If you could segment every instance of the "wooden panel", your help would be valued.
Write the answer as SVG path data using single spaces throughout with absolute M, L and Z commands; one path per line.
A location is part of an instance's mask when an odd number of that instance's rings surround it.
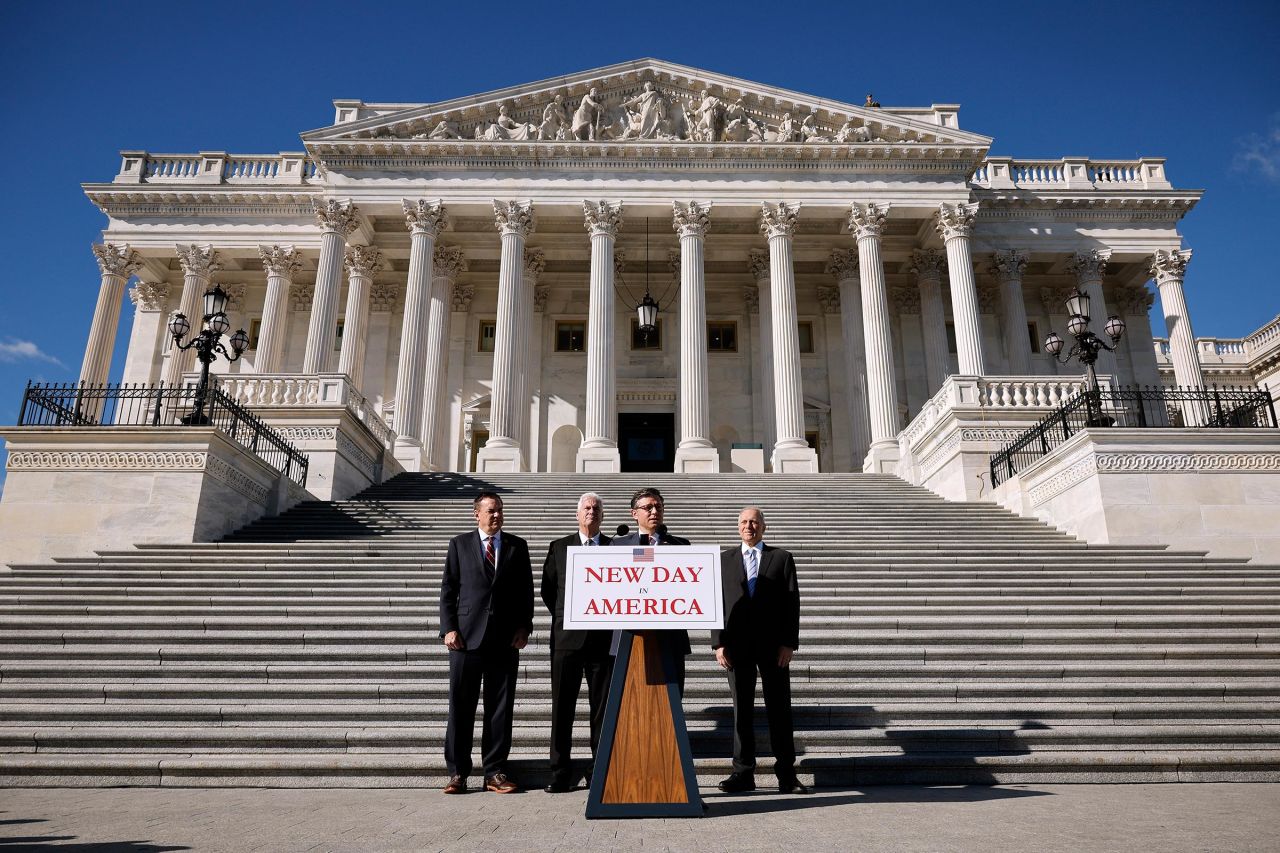
M 602 797 L 602 803 L 688 803 L 688 799 L 669 696 L 669 686 L 662 667 L 662 650 L 658 636 L 651 631 L 633 635 L 631 656 L 617 718 L 617 726 Z

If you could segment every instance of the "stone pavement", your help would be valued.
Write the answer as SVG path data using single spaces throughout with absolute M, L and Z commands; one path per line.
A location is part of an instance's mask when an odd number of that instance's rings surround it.
M 973 851 L 977 853 L 1056 853 L 1060 851 L 1161 851 L 1275 851 L 1280 848 L 1280 784 L 1029 785 L 950 787 L 904 786 L 819 790 L 809 797 L 782 797 L 767 791 L 731 797 L 703 790 L 711 807 L 705 819 L 588 821 L 583 816 L 585 791 L 553 796 L 537 792 L 508 796 L 479 793 L 449 798 L 435 791 L 326 789 L 10 789 L 0 792 L 0 851 L 55 851 L 153 853 L 164 851 L 345 851 L 526 850 L 535 851 L 686 850 L 708 853 L 721 850 L 902 851 Z

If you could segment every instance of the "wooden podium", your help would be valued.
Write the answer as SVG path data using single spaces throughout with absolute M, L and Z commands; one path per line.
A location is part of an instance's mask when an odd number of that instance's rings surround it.
M 646 817 L 701 817 L 705 811 L 698 789 L 677 680 L 672 631 L 622 631 L 585 813 L 587 819 Z

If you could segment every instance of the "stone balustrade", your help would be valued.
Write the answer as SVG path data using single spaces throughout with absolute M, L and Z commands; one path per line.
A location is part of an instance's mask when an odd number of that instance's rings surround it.
M 196 154 L 153 154 L 143 151 L 123 151 L 120 171 L 113 183 L 175 184 L 292 185 L 305 185 L 317 177 L 317 164 L 303 152 L 283 152 L 271 155 L 233 155 L 222 152 L 203 152 Z
M 1068 157 L 1055 160 L 1017 160 L 1005 157 L 989 157 L 976 169 L 971 181 L 972 186 L 988 189 L 1062 189 L 1066 190 L 1091 189 L 1110 191 L 1132 189 L 1137 190 L 1172 189 L 1164 171 L 1164 158 L 1145 158 L 1137 160 L 1094 160 Z
M 1247 365 L 1275 355 L 1280 349 L 1280 316 L 1245 338 L 1200 338 L 1196 340 L 1197 353 L 1202 362 L 1210 365 L 1215 362 L 1229 364 Z M 1167 366 L 1171 364 L 1171 348 L 1167 338 L 1152 338 L 1157 364 Z

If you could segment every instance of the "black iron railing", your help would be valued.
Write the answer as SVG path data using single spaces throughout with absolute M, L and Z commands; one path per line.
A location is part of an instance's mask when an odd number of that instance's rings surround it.
M 1084 428 L 1097 427 L 1144 428 L 1148 427 L 1197 428 L 1276 428 L 1277 420 L 1273 400 L 1266 390 L 1235 388 L 1122 387 L 1080 392 L 990 458 L 990 470 L 993 487 L 1012 477 Z
M 79 383 L 53 383 L 39 384 L 28 382 L 18 418 L 18 425 L 59 426 L 212 426 L 299 485 L 305 485 L 309 459 L 258 417 L 221 392 L 214 383 L 207 391 L 203 411 L 196 413 L 197 388 L 193 387 L 167 387 L 163 385 L 125 384 L 90 385 Z

